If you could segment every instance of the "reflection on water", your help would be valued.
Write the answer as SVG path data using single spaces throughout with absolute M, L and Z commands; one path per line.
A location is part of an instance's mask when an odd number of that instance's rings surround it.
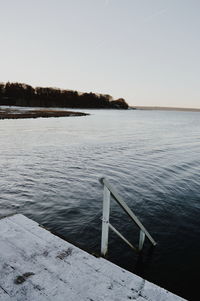
M 191 300 L 195 300 L 195 283 L 197 288 L 197 272 L 200 267 L 199 257 L 200 245 L 199 237 L 200 233 L 200 221 L 199 217 L 200 203 L 200 142 L 199 137 L 200 113 L 181 112 L 92 110 L 90 116 L 78 118 L 74 117 L 63 118 L 16 120 L 0 120 L 0 127 L 0 200 L 1 216 L 16 212 L 20 212 L 35 220 L 83 248 L 95 253 L 99 253 L 101 230 L 102 188 L 98 180 L 101 176 L 106 176 L 141 220 L 158 243 L 157 247 L 153 250 L 148 250 L 150 246 L 146 241 L 144 255 L 139 257 L 134 253 L 114 234 L 110 233 L 109 246 L 109 259 L 122 266 L 178 294 Z M 111 213 L 113 224 L 129 239 L 134 243 L 138 241 L 138 230 L 117 205 L 113 201 Z

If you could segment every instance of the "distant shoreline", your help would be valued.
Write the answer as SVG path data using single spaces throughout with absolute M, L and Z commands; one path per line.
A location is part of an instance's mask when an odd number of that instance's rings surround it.
M 152 110 L 169 111 L 177 111 L 194 112 L 200 112 L 200 107 L 199 109 L 197 108 L 187 108 L 171 107 L 166 107 L 150 106 L 131 106 L 130 109 L 143 110 Z
M 39 118 L 58 117 L 69 117 L 73 116 L 75 117 L 82 116 L 86 116 L 90 114 L 80 112 L 68 111 L 52 110 L 48 109 L 34 110 L 23 110 L 11 109 L 7 108 L 5 109 L 0 109 L 0 120 L 5 119 L 18 119 L 35 118 Z
M 96 93 L 90 92 L 80 92 L 73 90 L 65 90 L 57 88 L 49 87 L 33 87 L 24 83 L 11 82 L 3 83 L 0 82 L 0 105 L 9 106 L 36 107 L 50 107 L 54 108 L 58 107 L 63 108 L 82 108 L 87 109 L 91 108 L 98 109 L 102 108 L 105 109 L 128 109 L 129 106 L 123 98 L 115 99 L 111 96 L 107 94 Z

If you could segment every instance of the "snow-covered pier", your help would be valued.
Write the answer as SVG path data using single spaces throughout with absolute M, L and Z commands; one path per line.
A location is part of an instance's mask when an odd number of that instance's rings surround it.
M 117 266 L 102 258 L 97 258 L 54 235 L 40 226 L 35 222 L 20 214 L 0 219 L 0 300 L 5 301 L 12 300 L 25 301 L 41 301 L 45 300 L 60 301 L 122 301 L 126 300 L 149 301 L 183 301 L 183 299 Z

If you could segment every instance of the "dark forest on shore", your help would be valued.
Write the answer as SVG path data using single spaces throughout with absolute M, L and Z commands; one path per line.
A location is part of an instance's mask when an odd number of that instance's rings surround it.
M 6 83 L 0 83 L 0 105 L 16 106 L 35 107 L 51 107 L 86 108 L 100 108 L 123 109 L 128 109 L 128 105 L 123 98 L 118 99 L 114 101 L 110 95 L 90 93 L 81 93 L 77 91 L 69 90 L 63 90 L 58 88 L 46 87 L 39 87 L 33 88 L 32 86 L 22 83 L 12 83 L 8 82 Z

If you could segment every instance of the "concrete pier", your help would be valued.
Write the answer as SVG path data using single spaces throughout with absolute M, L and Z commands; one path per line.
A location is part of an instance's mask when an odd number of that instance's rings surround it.
M 20 214 L 0 219 L 0 301 L 14 300 L 21 301 L 42 301 L 46 300 L 59 301 L 126 301 L 130 300 L 145 301 L 183 301 L 184 299 L 173 294 L 117 266 L 102 258 L 97 258 L 54 235 L 40 226 L 35 222 Z

